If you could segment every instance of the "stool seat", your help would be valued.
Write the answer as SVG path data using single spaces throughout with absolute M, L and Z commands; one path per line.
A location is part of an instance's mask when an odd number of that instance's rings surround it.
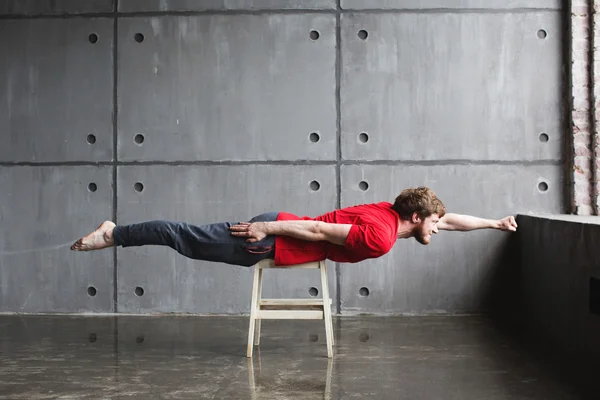
M 324 319 L 325 325 L 328 358 L 333 358 L 333 343 L 334 345 L 332 322 L 331 307 L 332 301 L 329 295 L 326 264 L 325 260 L 308 263 L 285 266 L 275 266 L 273 259 L 265 259 L 255 265 L 250 315 L 250 322 L 248 340 L 247 357 L 253 357 L 253 346 L 258 346 L 260 342 L 261 319 Z M 287 298 L 283 299 L 262 299 L 262 281 L 264 269 L 297 269 L 295 268 L 314 269 L 319 269 L 321 273 L 322 298 L 312 299 Z

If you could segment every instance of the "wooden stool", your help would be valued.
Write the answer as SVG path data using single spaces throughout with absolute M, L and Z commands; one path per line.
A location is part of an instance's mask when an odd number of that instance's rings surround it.
M 280 267 L 275 266 L 273 259 L 265 259 L 255 265 L 250 318 L 247 353 L 247 357 L 252 357 L 254 345 L 258 346 L 260 342 L 261 319 L 324 319 L 325 325 L 328 358 L 332 358 L 334 341 L 333 334 L 331 308 L 332 301 L 329 295 L 326 265 L 325 260 L 321 261 Z M 296 268 L 321 269 L 322 298 L 316 299 L 261 299 L 263 270 L 267 268 L 291 269 Z

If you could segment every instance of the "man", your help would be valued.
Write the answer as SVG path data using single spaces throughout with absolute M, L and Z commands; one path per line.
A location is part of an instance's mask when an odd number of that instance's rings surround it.
M 152 221 L 122 226 L 106 221 L 93 232 L 75 242 L 70 249 L 77 251 L 97 250 L 113 246 L 165 245 L 190 258 L 250 267 L 265 258 L 273 258 L 276 265 L 283 266 L 327 259 L 337 262 L 355 263 L 366 259 L 379 257 L 389 252 L 398 238 L 414 238 L 422 244 L 429 245 L 432 235 L 441 230 L 467 231 L 486 228 L 507 231 L 515 231 L 517 227 L 514 217 L 509 216 L 499 220 L 490 220 L 467 215 L 449 214 L 442 203 L 431 189 L 424 187 L 404 189 L 392 204 L 385 202 L 348 207 L 330 212 L 315 218 L 299 217 L 285 212 L 261 214 L 248 222 L 232 223 L 227 222 L 198 226 L 180 222 L 162 221 Z

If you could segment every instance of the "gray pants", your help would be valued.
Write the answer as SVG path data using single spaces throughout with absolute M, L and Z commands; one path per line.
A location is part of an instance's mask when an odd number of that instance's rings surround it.
M 275 250 L 275 236 L 268 236 L 259 242 L 247 243 L 245 238 L 232 236 L 229 228 L 236 223 L 228 222 L 197 226 L 182 222 L 156 220 L 136 224 L 116 226 L 114 230 L 114 242 L 116 246 L 128 247 L 133 246 L 156 245 L 169 246 L 181 254 L 189 258 L 245 266 L 251 266 L 266 258 L 274 258 Z M 266 221 L 272 221 L 276 220 L 278 213 L 270 212 L 253 217 L 249 222 Z

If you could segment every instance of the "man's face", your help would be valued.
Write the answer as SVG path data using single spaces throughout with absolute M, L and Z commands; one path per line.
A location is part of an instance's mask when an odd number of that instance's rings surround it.
M 438 214 L 432 214 L 432 215 L 420 221 L 415 228 L 414 232 L 414 236 L 417 241 L 422 244 L 425 245 L 429 244 L 431 240 L 432 234 L 438 233 L 437 223 L 438 223 L 440 219 Z

